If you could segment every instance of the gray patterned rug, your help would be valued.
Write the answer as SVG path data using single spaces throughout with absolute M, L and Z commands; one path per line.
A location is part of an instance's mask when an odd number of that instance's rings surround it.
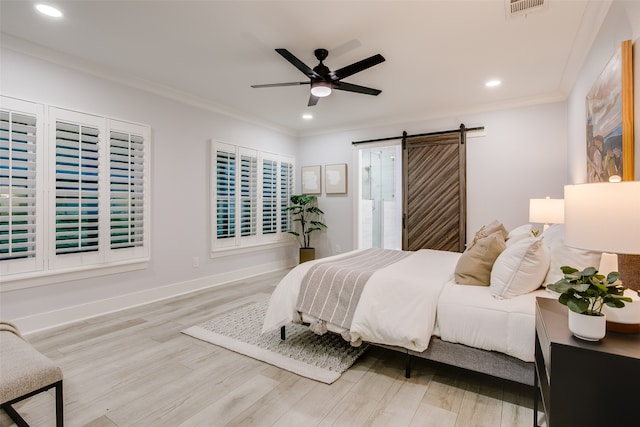
M 286 326 L 286 340 L 280 340 L 280 330 L 260 335 L 268 301 L 263 301 L 249 305 L 182 331 L 183 333 L 256 359 L 311 379 L 330 384 L 339 378 L 367 349 L 366 343 L 357 348 L 352 346 L 338 335 L 330 333 L 319 336 L 310 331 L 307 326 L 292 324 Z

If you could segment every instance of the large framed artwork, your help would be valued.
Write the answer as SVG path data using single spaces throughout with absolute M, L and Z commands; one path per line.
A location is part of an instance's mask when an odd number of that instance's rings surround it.
M 628 40 L 622 43 L 591 88 L 586 97 L 587 182 L 603 182 L 619 180 L 634 180 L 634 161 L 633 90 L 632 41 Z
M 303 194 L 321 194 L 321 166 L 306 166 L 302 167 L 302 182 L 301 188 Z

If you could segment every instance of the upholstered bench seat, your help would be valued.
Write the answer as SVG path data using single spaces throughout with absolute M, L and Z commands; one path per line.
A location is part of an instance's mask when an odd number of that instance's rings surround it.
M 62 381 L 63 377 L 62 370 L 48 358 L 39 352 L 26 341 L 22 337 L 15 326 L 7 322 L 0 322 L 0 407 L 19 425 L 27 425 L 11 405 L 46 390 L 56 387 L 56 417 L 58 426 L 62 426 Z

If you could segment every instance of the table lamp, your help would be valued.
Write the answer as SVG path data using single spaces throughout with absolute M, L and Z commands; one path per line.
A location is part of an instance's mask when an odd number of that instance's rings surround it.
M 549 197 L 542 199 L 530 199 L 529 208 L 529 222 L 544 224 L 543 231 L 546 231 L 550 224 L 563 223 L 564 221 L 564 203 L 563 199 L 552 199 Z
M 618 271 L 617 254 L 626 254 L 635 255 L 640 254 L 640 181 L 625 181 L 615 183 L 609 182 L 572 185 L 565 185 L 564 192 L 565 244 L 577 248 L 604 252 L 599 269 L 599 273 L 605 275 L 612 271 Z M 635 299 L 623 308 L 609 309 L 605 307 L 608 329 L 623 332 L 640 332 L 640 299 L 635 291 L 626 290 L 625 295 Z M 625 287 L 638 286 L 640 277 L 620 277 Z

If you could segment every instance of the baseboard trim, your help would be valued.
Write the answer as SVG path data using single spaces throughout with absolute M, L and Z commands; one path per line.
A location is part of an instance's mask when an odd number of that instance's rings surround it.
M 255 266 L 245 269 L 233 271 L 169 285 L 91 302 L 62 309 L 11 320 L 19 329 L 25 335 L 39 332 L 95 317 L 170 298 L 248 278 L 289 268 L 296 264 L 295 259 L 288 262 L 277 262 Z

